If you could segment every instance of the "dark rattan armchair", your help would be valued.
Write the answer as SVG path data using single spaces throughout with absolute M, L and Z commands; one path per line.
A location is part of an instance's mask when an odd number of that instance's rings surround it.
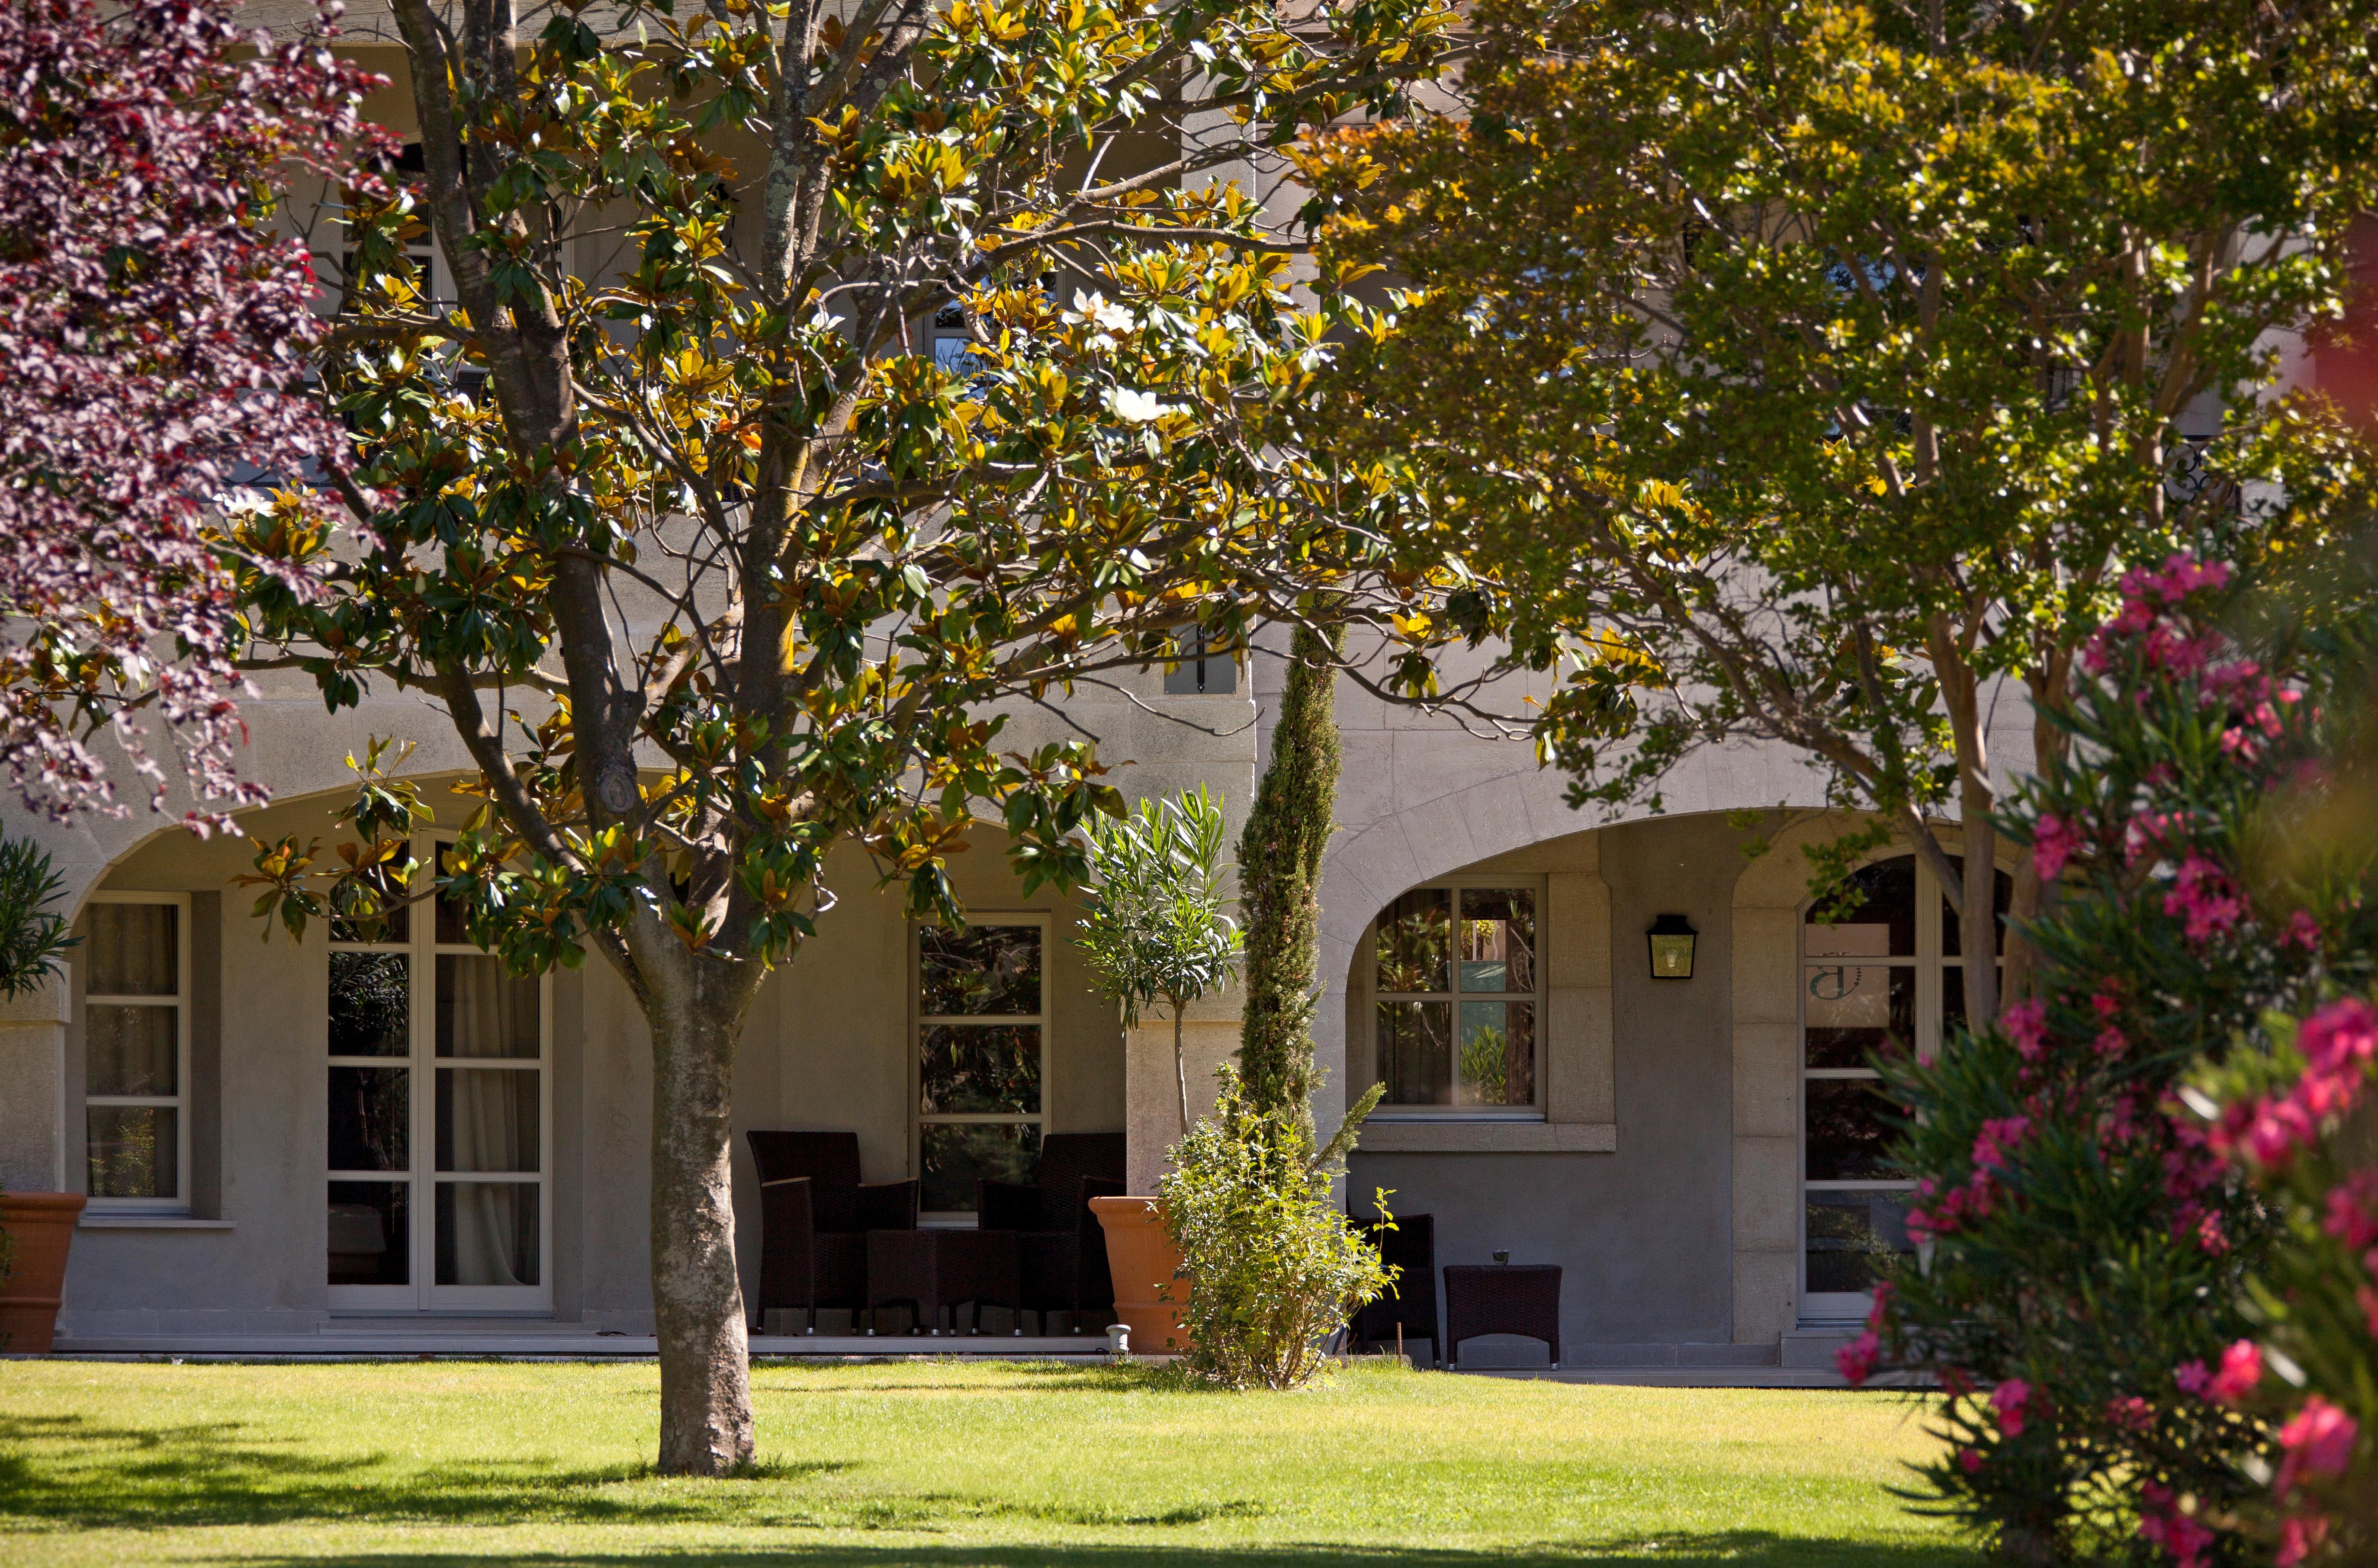
M 763 1324 L 771 1309 L 804 1309 L 810 1315 L 809 1332 L 815 1331 L 815 1312 L 822 1307 L 851 1309 L 855 1314 L 868 1307 L 866 1232 L 917 1228 L 919 1184 L 914 1179 L 870 1184 L 861 1182 L 858 1134 L 847 1131 L 751 1131 L 746 1134 L 761 1180 L 763 1241 L 761 1280 L 756 1309 Z
M 1124 1139 L 1122 1133 L 1051 1134 L 1042 1140 L 1037 1182 L 1027 1185 L 984 1179 L 978 1186 L 979 1225 L 983 1231 L 1019 1232 L 1019 1290 L 1027 1311 L 1071 1313 L 1075 1333 L 1101 1333 L 1112 1314 L 1113 1289 L 1101 1226 L 1087 1205 L 1090 1197 L 1119 1195 L 1124 1191 Z

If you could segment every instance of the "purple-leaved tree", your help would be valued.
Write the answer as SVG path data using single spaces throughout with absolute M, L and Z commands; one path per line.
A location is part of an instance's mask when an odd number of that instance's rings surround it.
M 241 599 L 314 592 L 288 522 L 243 518 L 224 498 L 237 485 L 328 473 L 344 466 L 342 433 L 304 385 L 307 353 L 318 337 L 306 245 L 274 226 L 293 179 L 311 174 L 352 183 L 383 135 L 360 118 L 362 97 L 380 80 L 329 51 L 338 9 L 324 7 L 316 35 L 280 42 L 238 29 L 221 0 L 13 0 L 0 9 L 0 760 L 29 808 L 61 818 L 81 808 L 124 812 L 94 738 L 110 726 L 160 808 L 168 781 L 137 715 L 160 718 L 202 803 L 252 804 L 264 791 L 235 775 Z M 224 820 L 220 809 L 189 814 L 202 830 Z

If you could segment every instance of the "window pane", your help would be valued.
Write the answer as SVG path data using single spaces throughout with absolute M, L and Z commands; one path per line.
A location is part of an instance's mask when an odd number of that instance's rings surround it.
M 1537 935 L 1532 891 L 1465 889 L 1460 893 L 1460 988 L 1466 992 L 1531 992 L 1535 989 L 1534 955 Z
M 2005 871 L 1995 871 L 1994 876 L 1994 903 L 1997 928 L 1996 952 L 2003 952 L 2006 920 L 2012 899 L 2012 878 Z M 1962 923 L 1955 908 L 1944 896 L 1942 905 L 1942 956 L 1956 957 L 1961 954 Z M 1963 858 L 1952 856 L 1952 862 L 1962 871 Z
M 441 1171 L 534 1173 L 540 1169 L 540 1072 L 534 1071 L 440 1069 L 437 1075 L 436 1169 Z
M 178 994 L 178 907 L 169 904 L 101 903 L 90 908 L 87 995 L 171 996 Z
M 434 939 L 438 944 L 460 945 L 470 943 L 462 906 L 440 897 L 434 900 L 435 914 Z M 451 874 L 451 859 L 455 846 L 450 843 L 437 845 L 435 856 L 438 871 L 442 875 Z
M 334 952 L 330 954 L 330 976 L 328 1048 L 332 1056 L 403 1056 L 409 1054 L 410 960 L 404 954 Z
M 171 1199 L 178 1197 L 177 1113 L 173 1107 L 89 1107 L 87 1110 L 89 1193 L 92 1197 Z
M 1040 1108 L 1040 1028 L 1037 1025 L 973 1026 L 932 1025 L 922 1030 L 919 1111 L 924 1114 L 999 1112 L 1037 1115 Z
M 436 1051 L 439 1057 L 534 1059 L 540 1055 L 539 984 L 535 978 L 509 975 L 498 959 L 491 955 L 439 954 L 436 960 Z
M 332 1067 L 329 1071 L 329 1113 L 328 1167 L 334 1170 L 409 1170 L 409 1071 L 402 1068 Z
M 404 1285 L 409 1283 L 409 1182 L 339 1182 L 329 1183 L 328 1243 L 328 1283 L 331 1285 Z
M 1901 1119 L 1883 1095 L 1879 1079 L 1812 1079 L 1805 1081 L 1807 1179 L 1812 1180 L 1858 1179 L 1895 1176 L 1885 1165 L 1885 1151 L 1895 1136 Z
M 1446 889 L 1419 889 L 1397 898 L 1378 918 L 1376 940 L 1376 989 L 1382 992 L 1440 992 L 1449 990 L 1450 894 Z
M 121 1006 L 92 1004 L 86 1009 L 86 1046 L 88 1093 L 98 1095 L 173 1095 L 178 1094 L 178 1008 L 171 1006 Z
M 1941 1017 L 1943 1040 L 1964 1028 L 1968 1015 L 1964 983 L 1964 966 L 1960 964 L 1944 964 L 1941 970 Z M 2003 998 L 2003 968 L 1998 971 L 2000 993 Z
M 1913 856 L 1901 856 L 1866 866 L 1845 879 L 1846 893 L 1844 899 L 1821 898 L 1808 912 L 1806 942 L 1809 955 L 1915 956 L 1916 868 Z M 1820 915 L 1830 916 L 1834 924 L 1820 921 Z
M 1461 1042 L 1458 1103 L 1470 1106 L 1528 1106 L 1533 1097 L 1534 1006 L 1529 1002 L 1465 1002 L 1460 1003 Z
M 1867 1067 L 1872 1055 L 1899 1056 L 1907 1052 L 1915 1033 L 1916 971 L 1912 967 L 1810 964 L 1804 971 L 1804 1013 L 1807 1066 L 1818 1068 Z
M 1032 1124 L 930 1124 L 920 1129 L 920 1208 L 931 1212 L 976 1212 L 978 1205 L 977 1180 L 991 1179 L 1028 1184 L 1036 1179 L 1041 1131 Z
M 1387 1088 L 1383 1105 L 1444 1105 L 1451 1102 L 1451 1003 L 1406 1001 L 1379 1003 L 1377 1033 L 1378 1072 Z
M 540 1282 L 539 1187 L 534 1183 L 489 1183 L 460 1182 L 437 1184 L 434 1283 L 440 1286 L 493 1287 L 535 1286 Z
M 1041 932 L 1038 926 L 971 926 L 956 931 L 919 928 L 922 1012 L 927 1015 L 1030 1015 L 1041 1012 Z
M 1889 1255 L 1914 1251 L 1904 1223 L 1909 1195 L 1900 1191 L 1810 1193 L 1805 1209 L 1807 1289 L 1811 1292 L 1857 1293 L 1871 1290 L 1879 1276 L 1878 1265 Z

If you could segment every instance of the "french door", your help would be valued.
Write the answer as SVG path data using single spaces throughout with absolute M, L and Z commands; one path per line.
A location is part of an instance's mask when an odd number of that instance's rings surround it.
M 331 1307 L 350 1311 L 542 1311 L 550 1308 L 550 1021 L 544 980 L 510 976 L 497 958 L 467 940 L 459 912 L 440 901 L 395 911 L 378 929 L 333 920 L 328 990 L 328 1279 Z M 424 842 L 417 854 L 443 856 L 449 845 Z

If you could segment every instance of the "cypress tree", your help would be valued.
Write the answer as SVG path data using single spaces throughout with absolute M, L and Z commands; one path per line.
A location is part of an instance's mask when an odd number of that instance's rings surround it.
M 1241 840 L 1238 860 L 1245 951 L 1245 999 L 1239 1061 L 1245 1094 L 1257 1109 L 1287 1112 L 1311 1131 L 1315 1056 L 1309 1029 L 1316 1001 L 1318 883 L 1330 833 L 1341 757 L 1332 703 L 1336 660 L 1343 637 L 1336 628 L 1323 633 L 1297 628 L 1271 753 Z

